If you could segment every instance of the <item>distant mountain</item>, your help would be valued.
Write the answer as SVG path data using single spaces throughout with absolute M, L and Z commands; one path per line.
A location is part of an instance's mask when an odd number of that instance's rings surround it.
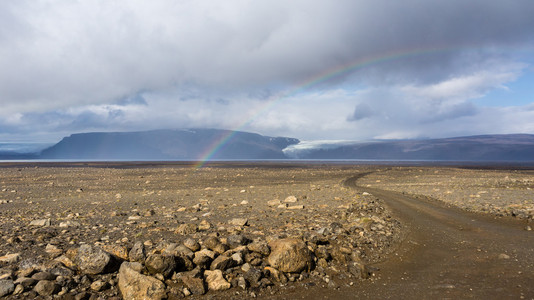
M 286 153 L 294 158 L 305 159 L 376 159 L 399 160 L 438 160 L 461 161 L 534 161 L 534 135 L 526 134 L 511 134 L 507 135 L 484 135 L 438 139 L 416 140 L 377 141 L 360 143 L 356 142 L 350 143 L 346 142 L 339 146 L 330 145 L 300 149 L 296 147 L 286 149 Z
M 210 159 L 342 159 L 426 160 L 445 161 L 534 161 L 534 134 L 485 135 L 449 138 L 420 140 L 382 140 L 367 142 L 341 141 L 317 141 L 301 142 L 297 139 L 282 137 L 269 137 L 253 133 L 213 129 L 182 129 L 180 130 L 158 130 L 139 132 L 115 132 L 79 133 L 66 137 L 58 143 L 40 152 L 29 150 L 28 145 L 0 145 L 0 159 L 56 159 L 149 160 L 195 160 L 202 159 L 211 152 Z
M 145 159 L 168 160 L 196 160 L 217 147 L 217 151 L 213 152 L 211 159 L 282 159 L 286 158 L 282 151 L 287 146 L 298 143 L 297 139 L 281 137 L 268 137 L 253 133 L 213 129 L 184 129 L 182 130 L 158 130 L 139 132 L 113 132 L 79 133 L 64 138 L 57 144 L 42 151 L 40 158 L 49 159 L 102 159 L 141 160 Z M 220 140 L 225 140 L 228 136 L 232 137 L 225 143 L 220 144 Z

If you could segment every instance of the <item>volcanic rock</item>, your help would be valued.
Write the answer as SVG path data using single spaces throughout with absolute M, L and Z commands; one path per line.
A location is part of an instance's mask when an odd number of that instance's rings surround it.
M 306 245 L 302 240 L 290 238 L 274 240 L 269 243 L 271 250 L 268 260 L 269 265 L 283 272 L 300 272 L 306 269 L 311 269 L 313 264 L 313 257 Z
M 75 262 L 78 267 L 83 273 L 92 275 L 104 273 L 109 266 L 111 262 L 111 256 L 106 252 L 99 248 L 85 244 L 80 246 L 76 255 Z
M 217 291 L 221 291 L 229 289 L 232 285 L 224 279 L 223 274 L 221 270 L 213 270 L 215 271 L 206 270 L 205 273 L 206 281 L 208 285 L 208 289 L 210 290 Z
M 142 264 L 135 262 L 123 262 L 119 270 L 119 281 L 118 283 L 119 289 L 124 299 L 153 299 L 157 300 L 166 298 L 165 287 L 164 283 L 152 277 L 143 275 L 138 272 L 142 269 Z

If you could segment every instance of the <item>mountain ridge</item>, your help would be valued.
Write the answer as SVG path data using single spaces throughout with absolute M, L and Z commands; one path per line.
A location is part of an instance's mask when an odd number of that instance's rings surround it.
M 402 140 L 377 140 L 361 142 L 353 141 L 317 141 L 307 144 L 295 138 L 265 136 L 255 133 L 219 129 L 185 128 L 127 132 L 98 132 L 76 133 L 64 138 L 59 142 L 39 152 L 0 151 L 0 159 L 9 160 L 24 159 L 31 160 L 35 159 L 118 160 L 182 160 L 229 159 L 233 160 L 262 159 L 330 159 L 365 160 L 369 159 L 386 160 L 425 160 L 448 161 L 534 161 L 534 134 L 491 134 L 442 138 Z

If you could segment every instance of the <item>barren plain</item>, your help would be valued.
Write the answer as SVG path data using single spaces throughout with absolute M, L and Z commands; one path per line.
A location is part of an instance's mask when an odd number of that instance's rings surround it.
M 3 164 L 0 169 L 0 296 L 10 299 L 35 299 L 164 298 L 215 299 L 256 297 L 275 299 L 298 298 L 405 298 L 448 297 L 452 298 L 509 297 L 530 299 L 534 297 L 534 236 L 530 230 L 534 204 L 534 172 L 527 170 L 492 170 L 432 167 L 343 166 L 279 164 L 218 164 L 200 168 L 178 163 L 99 163 L 35 164 Z

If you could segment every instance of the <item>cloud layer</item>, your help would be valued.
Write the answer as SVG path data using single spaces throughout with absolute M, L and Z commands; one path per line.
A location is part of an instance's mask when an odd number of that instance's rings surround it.
M 396 138 L 430 136 L 434 137 L 476 133 L 533 132 L 534 119 L 530 107 L 485 107 L 472 103 L 496 89 L 506 89 L 506 85 L 520 79 L 525 72 L 532 72 L 530 64 L 534 47 L 534 2 L 529 0 L 507 1 L 360 1 L 174 1 L 169 0 L 149 1 L 21 1 L 0 2 L 0 138 L 9 139 L 41 138 L 50 139 L 74 132 L 100 130 L 138 130 L 160 128 L 193 127 L 239 128 L 274 135 L 285 135 L 308 139 L 363 139 L 381 137 Z M 347 66 L 354 66 L 309 86 L 306 82 Z

